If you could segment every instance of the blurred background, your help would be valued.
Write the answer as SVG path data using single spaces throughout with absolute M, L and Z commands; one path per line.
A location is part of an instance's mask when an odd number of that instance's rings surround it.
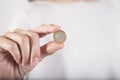
M 3 34 L 7 29 L 8 31 L 7 27 L 11 24 L 12 20 L 15 16 L 16 15 L 24 8 L 27 3 L 27 0 L 0 0 L 0 34 Z
M 21 10 L 25 7 L 28 2 L 28 0 L 0 0 L 0 35 L 4 33 L 8 30 L 8 28 L 11 24 L 14 18 L 17 14 L 21 12 Z M 103 0 L 106 1 L 112 1 L 117 5 L 115 6 L 119 6 L 120 4 L 120 0 Z
M 7 28 L 9 27 L 13 19 L 25 6 L 28 2 L 28 0 L 0 0 L 0 35 L 4 33 L 4 32 L 8 30 Z M 111 0 L 116 4 L 120 5 L 120 4 L 119 4 L 120 0 Z M 103 0 L 106 1 L 111 1 L 109 0 Z

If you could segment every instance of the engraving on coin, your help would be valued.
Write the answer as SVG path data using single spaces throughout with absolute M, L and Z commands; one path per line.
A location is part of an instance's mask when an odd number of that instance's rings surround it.
M 63 43 L 66 39 L 66 33 L 62 30 L 58 30 L 60 31 L 55 32 L 53 36 L 55 42 L 59 43 Z

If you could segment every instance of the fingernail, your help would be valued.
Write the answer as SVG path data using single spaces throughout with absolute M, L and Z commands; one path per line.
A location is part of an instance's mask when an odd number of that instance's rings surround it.
M 58 26 L 56 28 L 57 30 L 61 30 L 59 29 L 62 27 Z
M 38 58 L 34 58 L 33 64 L 34 66 L 38 64 L 39 63 L 39 59 Z

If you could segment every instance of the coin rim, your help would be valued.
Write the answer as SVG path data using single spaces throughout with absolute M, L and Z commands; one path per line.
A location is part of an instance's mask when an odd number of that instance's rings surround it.
M 67 38 L 66 33 L 62 30 L 60 30 L 56 32 L 55 31 L 53 37 L 55 42 L 60 43 L 64 43 L 65 42 Z M 65 37 L 64 41 L 58 42 L 55 37 L 55 34 L 58 32 L 63 32 L 65 36 Z

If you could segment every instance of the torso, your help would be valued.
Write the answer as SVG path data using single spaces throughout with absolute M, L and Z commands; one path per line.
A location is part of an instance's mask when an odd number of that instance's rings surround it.
M 118 67 L 118 64 L 120 60 L 118 57 L 120 54 L 118 43 L 117 38 L 118 40 L 118 27 L 120 24 L 115 22 L 118 18 L 118 14 L 119 15 L 116 8 L 110 4 L 98 2 L 94 2 L 92 3 L 86 3 L 66 4 L 68 5 L 62 4 L 54 4 L 56 5 L 49 3 L 35 3 L 35 5 L 31 5 L 32 9 L 28 10 L 29 17 L 31 26 L 37 26 L 41 24 L 48 24 L 50 23 L 59 25 L 66 33 L 67 35 L 67 39 L 65 43 L 65 48 L 57 52 L 56 53 L 56 54 L 45 59 L 31 72 L 29 77 L 32 79 L 33 78 L 46 79 L 83 79 L 89 78 L 87 79 L 108 79 L 115 78 L 115 76 L 114 75 L 118 72 L 120 72 L 119 68 L 116 73 L 115 67 L 117 66 Z M 42 39 L 47 41 L 51 40 L 51 37 L 47 37 L 49 38 Z

